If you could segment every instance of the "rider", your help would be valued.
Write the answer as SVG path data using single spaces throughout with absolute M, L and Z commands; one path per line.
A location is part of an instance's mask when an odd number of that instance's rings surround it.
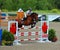
M 20 8 L 17 13 L 17 17 L 18 19 L 23 20 L 24 16 L 24 11 Z
M 32 11 L 32 10 L 33 9 L 29 8 L 26 13 L 26 17 L 27 16 L 31 15 Z

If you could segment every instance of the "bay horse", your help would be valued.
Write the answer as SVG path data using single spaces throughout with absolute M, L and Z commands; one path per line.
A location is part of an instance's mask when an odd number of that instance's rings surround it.
M 32 28 L 36 25 L 36 23 L 38 20 L 38 14 L 36 13 L 32 13 L 32 14 L 28 16 L 22 20 L 18 19 L 15 20 L 18 21 L 18 28 L 21 28 L 23 26 L 21 25 L 27 26 L 31 25 L 31 29 Z

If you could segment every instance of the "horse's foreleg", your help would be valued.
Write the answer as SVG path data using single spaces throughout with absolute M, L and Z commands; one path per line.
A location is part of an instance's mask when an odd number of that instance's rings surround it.
M 31 24 L 31 28 L 35 27 L 36 24 Z
M 24 28 L 24 25 L 22 25 L 22 28 Z
M 33 22 L 32 20 L 31 28 L 35 27 L 36 23 L 35 19 Z

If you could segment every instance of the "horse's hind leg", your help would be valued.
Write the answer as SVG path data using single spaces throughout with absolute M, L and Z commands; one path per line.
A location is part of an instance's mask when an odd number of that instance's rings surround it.
M 31 23 L 31 28 L 35 27 L 36 23 L 36 21 L 33 21 L 32 25 Z
M 32 28 L 33 28 L 32 24 L 31 27 Z

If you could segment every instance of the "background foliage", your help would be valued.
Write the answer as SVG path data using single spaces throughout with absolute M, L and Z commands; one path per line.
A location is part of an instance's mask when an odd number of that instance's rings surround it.
M 60 0 L 0 0 L 0 9 L 7 9 L 9 11 L 15 11 L 19 9 L 20 8 L 22 8 L 25 12 L 28 8 L 32 8 L 34 10 L 47 10 L 56 9 L 60 9 Z

